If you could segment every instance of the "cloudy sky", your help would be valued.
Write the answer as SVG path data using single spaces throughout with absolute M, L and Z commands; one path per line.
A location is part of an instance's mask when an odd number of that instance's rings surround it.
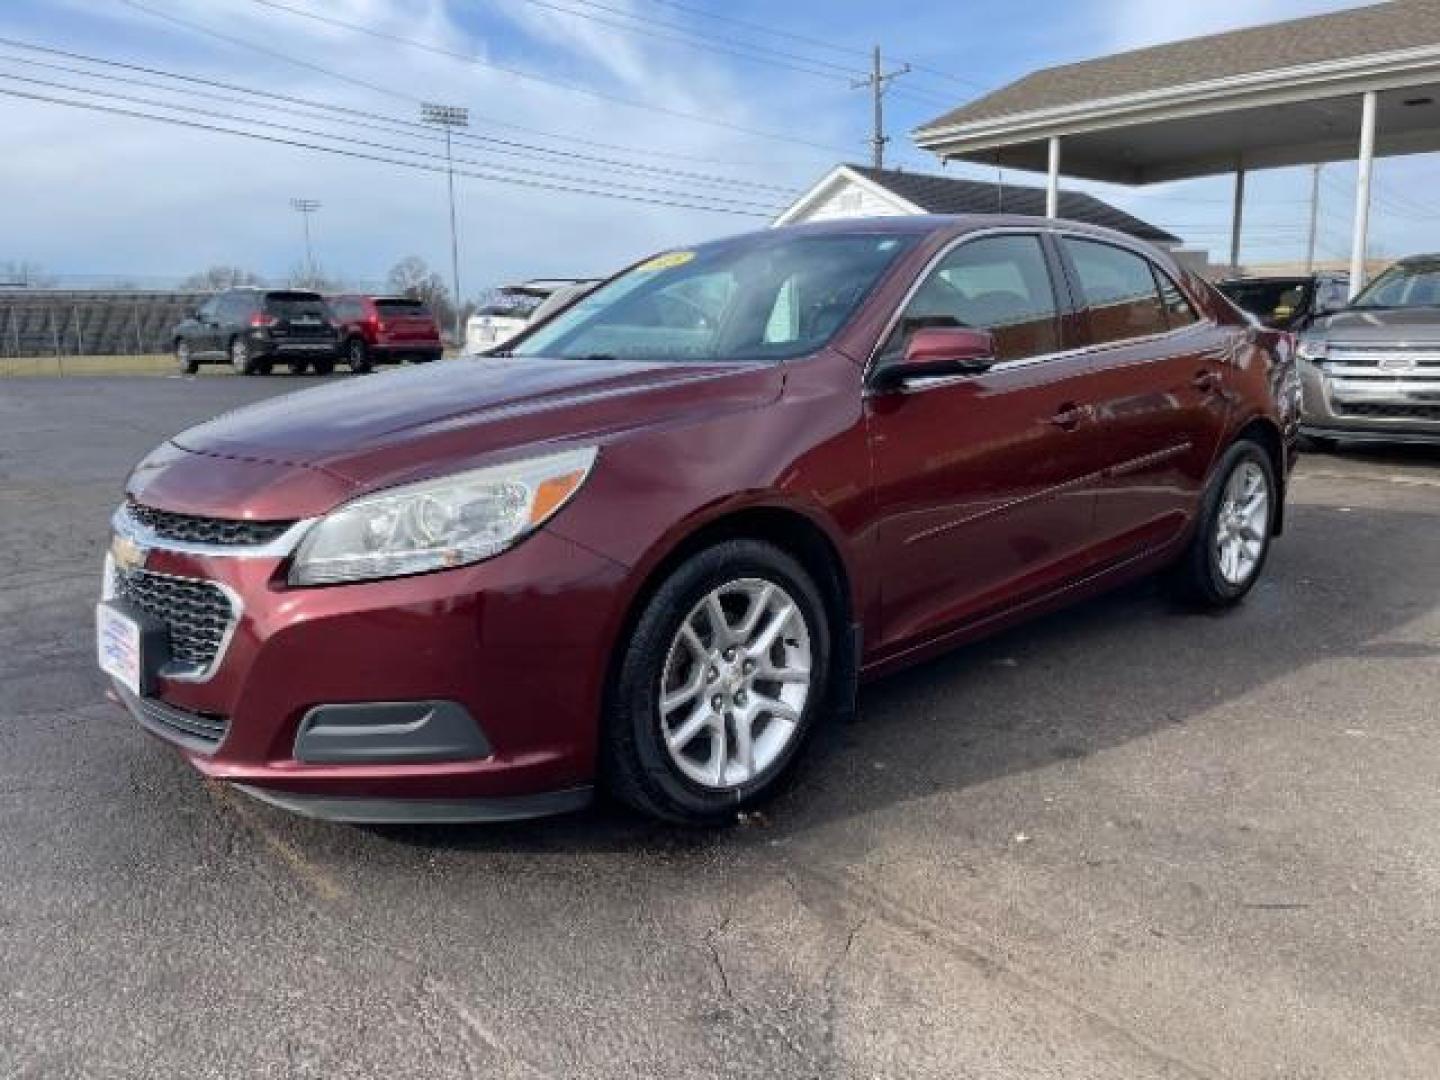
M 893 162 L 917 169 L 936 167 L 903 138 L 909 128 L 1032 69 L 1181 37 L 1349 6 L 1324 0 L 1210 0 L 1203 4 L 1164 4 L 1149 0 L 907 0 L 902 4 L 857 0 L 343 0 L 5 0 L 0 22 L 0 120 L 9 144 L 0 178 L 0 262 L 35 262 L 66 282 L 104 274 L 157 285 L 214 263 L 233 263 L 279 279 L 301 263 L 304 246 L 294 196 L 323 202 L 313 221 L 316 256 L 328 273 L 356 282 L 378 280 L 406 254 L 449 266 L 443 142 L 413 125 L 423 100 L 461 104 L 472 111 L 468 138 L 456 144 L 458 194 L 463 292 L 530 275 L 596 275 L 651 249 L 755 228 L 838 160 L 865 160 L 869 100 L 848 86 L 873 42 L 922 69 L 900 81 L 889 103 Z M 1218 178 L 1132 194 L 1092 185 L 1088 188 L 1221 254 L 1226 246 L 1229 182 Z M 1297 257 L 1302 253 L 1309 174 L 1285 169 L 1252 178 L 1249 259 Z M 1382 161 L 1377 245 L 1390 254 L 1439 240 L 1405 219 L 1397 200 L 1434 187 L 1440 164 L 1427 158 Z M 1346 255 L 1354 168 L 1329 166 L 1322 201 L 1321 255 Z M 266 135 L 271 142 L 40 100 L 65 100 Z M 209 81 L 177 83 L 170 73 Z

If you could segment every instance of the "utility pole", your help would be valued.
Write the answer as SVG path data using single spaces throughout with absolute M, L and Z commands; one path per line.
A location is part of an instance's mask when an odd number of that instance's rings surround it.
M 454 338 L 457 348 L 463 343 L 463 331 L 461 323 L 461 298 L 458 268 L 458 235 L 456 219 L 452 146 L 452 133 L 454 129 L 469 127 L 468 108 L 430 103 L 422 103 L 421 114 L 424 122 L 441 126 L 445 132 L 449 202 L 449 214 L 451 238 Z
M 307 272 L 310 279 L 308 283 L 312 288 L 316 283 L 317 272 L 312 249 L 310 228 L 309 224 L 310 216 L 321 208 L 322 204 L 319 200 L 300 198 L 291 198 L 290 203 L 292 209 L 301 214 L 304 225 L 304 234 Z
M 889 140 L 884 131 L 883 98 L 890 82 L 912 70 L 909 62 L 888 73 L 883 70 L 881 47 L 876 45 L 872 55 L 872 72 L 866 79 L 851 82 L 851 89 L 870 89 L 872 94 L 873 112 L 872 136 L 870 142 L 872 149 L 872 164 L 875 169 L 884 169 L 884 148 Z
M 1318 216 L 1322 163 L 1315 163 L 1312 167 L 1312 182 L 1306 267 L 1307 274 L 1314 273 L 1318 231 Z

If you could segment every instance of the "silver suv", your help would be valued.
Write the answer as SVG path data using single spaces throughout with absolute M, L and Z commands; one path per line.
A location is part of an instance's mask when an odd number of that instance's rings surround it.
M 1339 439 L 1440 444 L 1440 255 L 1421 255 L 1399 261 L 1374 280 L 1348 306 L 1317 321 L 1300 339 L 1299 352 L 1303 393 L 1302 432 L 1320 446 L 1333 446 Z

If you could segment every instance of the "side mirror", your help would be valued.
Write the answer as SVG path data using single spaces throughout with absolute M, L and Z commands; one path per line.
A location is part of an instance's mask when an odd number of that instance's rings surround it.
M 989 331 L 969 328 L 931 327 L 917 330 L 912 334 L 901 359 L 885 365 L 877 372 L 877 383 L 884 388 L 896 388 L 916 380 L 982 374 L 996 363 L 994 336 Z

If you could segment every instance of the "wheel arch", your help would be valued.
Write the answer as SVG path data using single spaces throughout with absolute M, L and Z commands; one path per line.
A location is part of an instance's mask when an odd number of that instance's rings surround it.
M 1232 444 L 1243 440 L 1255 442 L 1263 448 L 1270 459 L 1279 490 L 1274 521 L 1273 535 L 1278 536 L 1284 534 L 1287 478 L 1285 441 L 1279 426 L 1275 421 L 1263 416 L 1256 416 L 1241 425 L 1231 440 Z
M 832 628 L 831 706 L 847 714 L 853 710 L 858 681 L 861 648 L 852 575 L 840 548 L 828 530 L 807 513 L 794 507 L 766 504 L 732 508 L 697 524 L 669 542 L 665 549 L 650 560 L 642 582 L 632 594 L 618 628 L 607 666 L 604 694 L 611 693 L 623 656 L 623 648 L 650 599 L 679 564 L 699 551 L 731 539 L 743 538 L 768 542 L 795 559 L 811 575 L 825 602 Z

